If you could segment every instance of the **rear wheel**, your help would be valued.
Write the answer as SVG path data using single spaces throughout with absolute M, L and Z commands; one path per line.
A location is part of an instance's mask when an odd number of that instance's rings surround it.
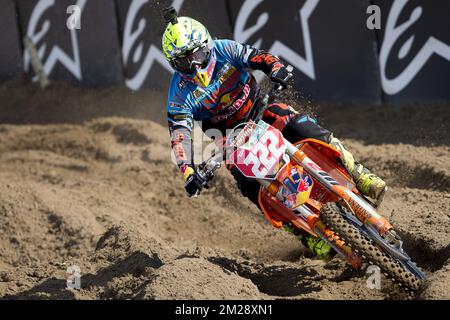
M 409 291 L 418 291 L 422 284 L 421 280 L 405 269 L 400 263 L 384 252 L 369 239 L 364 235 L 359 232 L 359 230 L 349 223 L 339 212 L 335 204 L 329 203 L 321 208 L 321 220 L 354 250 L 367 262 L 377 266 L 394 282 L 398 284 L 405 289 Z

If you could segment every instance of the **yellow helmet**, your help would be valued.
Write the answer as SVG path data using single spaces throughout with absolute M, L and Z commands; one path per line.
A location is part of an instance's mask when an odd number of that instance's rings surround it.
M 206 44 L 212 40 L 208 31 L 200 22 L 188 17 L 179 17 L 175 23 L 169 21 L 162 38 L 162 47 L 165 57 L 169 62 Z
M 210 81 L 211 72 L 206 72 L 206 69 L 211 70 L 210 60 L 211 56 L 212 39 L 207 29 L 199 22 L 194 19 L 187 17 L 177 17 L 175 9 L 168 9 L 172 11 L 168 18 L 166 17 L 168 24 L 164 32 L 162 39 L 162 48 L 166 58 L 174 69 L 192 78 L 192 80 L 198 84 L 207 87 Z

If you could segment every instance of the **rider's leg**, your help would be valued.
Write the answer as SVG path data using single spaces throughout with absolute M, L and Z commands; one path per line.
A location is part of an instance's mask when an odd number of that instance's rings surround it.
M 229 166 L 228 168 L 230 172 L 233 176 L 242 195 L 247 198 L 252 202 L 260 209 L 258 198 L 259 193 L 260 185 L 255 179 L 251 179 L 247 178 L 234 166 Z
M 353 155 L 347 150 L 345 148 L 340 140 L 332 136 L 330 143 L 335 149 L 339 151 L 341 155 L 340 158 L 347 171 L 350 172 L 354 180 L 359 191 L 363 194 L 374 199 L 377 199 L 379 204 L 383 197 L 386 190 L 386 183 L 381 178 L 374 174 L 368 169 L 361 164 L 355 161 Z
M 340 159 L 345 167 L 353 177 L 359 191 L 365 195 L 378 200 L 384 193 L 386 186 L 385 182 L 362 165 L 356 162 L 353 156 L 344 146 L 341 141 L 334 137 L 330 131 L 318 125 L 315 119 L 306 115 L 301 114 L 284 104 L 277 103 L 272 105 L 265 111 L 263 119 L 274 126 L 281 131 L 286 139 L 291 142 L 296 142 L 303 139 L 312 138 L 320 140 L 330 144 L 341 153 Z

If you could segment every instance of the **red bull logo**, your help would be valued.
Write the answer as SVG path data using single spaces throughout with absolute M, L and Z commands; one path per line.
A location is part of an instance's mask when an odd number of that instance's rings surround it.
M 300 180 L 297 188 L 298 192 L 306 192 L 308 191 L 310 186 L 312 185 L 312 181 L 309 175 L 302 175 L 301 179 Z
M 227 119 L 231 116 L 243 106 L 244 102 L 248 99 L 250 92 L 250 87 L 247 83 L 245 85 L 241 92 L 244 92 L 243 93 L 242 97 L 233 102 L 232 105 L 227 108 L 224 114 L 222 114 L 212 117 L 210 121 L 213 123 L 216 123 Z M 221 103 L 220 108 L 223 109 L 226 104 L 225 102 L 229 99 L 231 100 L 230 96 L 228 96 L 224 98 L 223 97 Z M 234 93 L 238 90 L 234 90 L 233 93 Z
M 284 198 L 284 204 L 289 208 L 294 208 L 299 206 L 308 201 L 312 188 L 313 182 L 310 176 L 306 174 L 299 174 L 296 168 L 290 170 L 291 176 L 283 181 L 282 194 Z M 295 179 L 294 181 L 291 179 Z

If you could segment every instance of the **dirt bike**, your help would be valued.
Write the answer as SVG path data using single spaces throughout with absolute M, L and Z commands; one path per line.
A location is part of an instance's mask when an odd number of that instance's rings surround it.
M 306 139 L 293 144 L 285 139 L 280 131 L 260 119 L 264 109 L 281 91 L 281 86 L 276 86 L 263 97 L 263 106 L 255 120 L 238 125 L 227 139 L 227 161 L 236 167 L 245 177 L 257 180 L 260 184 L 259 203 L 266 218 L 276 228 L 286 227 L 297 232 L 301 230 L 323 239 L 356 270 L 364 269 L 371 264 L 378 266 L 385 275 L 408 291 L 418 291 L 425 280 L 425 275 L 402 248 L 402 241 L 389 221 L 376 211 L 377 204 L 372 202 L 358 191 L 352 178 L 339 160 L 339 152 L 330 145 L 316 139 Z M 214 177 L 214 173 L 221 165 L 223 155 L 210 157 L 199 166 L 198 173 L 205 185 Z

